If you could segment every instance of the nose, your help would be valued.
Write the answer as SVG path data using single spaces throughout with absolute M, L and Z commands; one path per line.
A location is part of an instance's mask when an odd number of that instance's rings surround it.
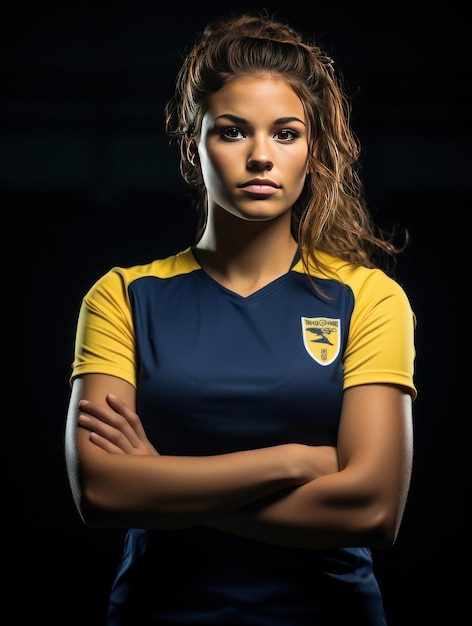
M 270 171 L 273 167 L 273 162 L 266 139 L 259 137 L 260 138 L 255 138 L 252 144 L 249 156 L 247 162 L 247 168 L 250 170 L 258 170 L 262 171 L 265 170 Z

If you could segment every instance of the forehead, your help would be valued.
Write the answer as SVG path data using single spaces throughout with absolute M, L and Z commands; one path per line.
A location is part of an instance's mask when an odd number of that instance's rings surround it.
M 283 117 L 295 116 L 305 122 L 305 114 L 301 100 L 290 84 L 281 77 L 261 76 L 245 76 L 233 78 L 217 91 L 211 94 L 207 101 L 207 111 L 214 117 L 228 113 L 242 117 L 249 120 L 268 118 L 277 119 Z

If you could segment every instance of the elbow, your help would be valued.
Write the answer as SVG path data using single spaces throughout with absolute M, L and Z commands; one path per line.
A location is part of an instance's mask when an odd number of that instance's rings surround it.
M 93 527 L 104 527 L 108 525 L 104 512 L 104 508 L 101 499 L 94 491 L 84 480 L 82 473 L 78 471 L 78 464 L 68 465 L 68 472 L 69 484 L 76 509 L 83 523 L 88 526 Z
M 389 527 L 382 526 L 374 529 L 372 532 L 370 542 L 369 540 L 370 547 L 377 549 L 387 549 L 393 546 L 396 540 L 397 536 L 397 532 L 393 528 Z
M 390 507 L 384 506 L 378 506 L 374 512 L 370 511 L 367 516 L 366 521 L 366 526 L 365 531 L 368 538 L 368 543 L 372 548 L 381 549 L 386 549 L 392 547 L 397 540 L 401 519 L 401 515 Z
M 108 483 L 99 477 L 96 473 L 91 475 L 83 470 L 79 471 L 79 466 L 76 464 L 74 472 L 69 472 L 69 482 L 76 509 L 83 523 L 87 526 L 96 528 L 115 527 L 120 524 L 115 517 L 119 517 L 120 510 L 114 501 L 113 490 L 109 482 Z
M 101 526 L 97 522 L 96 508 L 91 500 L 87 496 L 86 492 L 78 474 L 69 472 L 69 484 L 76 509 L 83 523 L 88 526 Z
M 395 489 L 379 488 L 359 490 L 351 503 L 358 515 L 353 517 L 353 528 L 355 535 L 358 530 L 363 543 L 358 544 L 377 549 L 384 549 L 392 547 L 397 539 L 404 511 L 406 498 Z
M 81 518 L 83 523 L 87 526 L 93 528 L 100 528 L 111 527 L 115 525 L 110 522 L 110 516 L 106 514 L 106 512 L 95 507 L 90 505 L 89 503 L 81 502 L 81 506 L 78 508 L 79 514 Z
M 83 523 L 87 526 L 95 528 L 99 528 L 110 527 L 110 518 L 106 511 L 106 508 L 101 504 L 99 500 L 91 494 L 82 486 L 80 488 L 73 491 L 73 496 L 77 511 Z
M 93 528 L 115 528 L 142 527 L 143 523 L 141 515 L 135 511 L 130 511 L 128 507 L 124 507 L 119 503 L 107 498 L 106 494 L 99 491 L 95 492 L 89 488 L 82 490 L 80 497 L 76 501 L 76 506 L 82 522 L 87 526 Z
M 156 503 L 142 502 L 123 496 L 122 490 L 113 489 L 110 484 L 103 484 L 99 481 L 83 481 L 80 490 L 76 492 L 74 498 L 78 512 L 83 523 L 87 526 L 93 528 L 111 528 L 126 529 L 131 527 L 138 528 L 145 528 L 157 530 L 177 530 L 189 528 L 201 522 L 200 517 L 180 513 L 173 510 L 159 509 Z

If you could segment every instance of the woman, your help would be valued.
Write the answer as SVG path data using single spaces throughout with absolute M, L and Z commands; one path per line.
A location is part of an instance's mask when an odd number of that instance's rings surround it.
M 90 526 L 129 528 L 110 598 L 107 625 L 193 624 L 295 626 L 356 623 L 375 626 L 386 623 L 380 590 L 374 575 L 370 549 L 388 547 L 396 540 L 408 493 L 412 462 L 412 402 L 417 394 L 414 383 L 414 316 L 406 295 L 381 259 L 394 259 L 400 248 L 374 227 L 366 206 L 358 172 L 359 148 L 349 124 L 349 105 L 330 57 L 287 25 L 265 15 L 245 14 L 217 19 L 199 36 L 183 62 L 166 114 L 167 133 L 180 144 L 182 177 L 199 190 L 201 217 L 195 244 L 173 256 L 143 265 L 109 270 L 86 294 L 79 315 L 66 434 L 67 465 L 74 499 L 84 522 Z

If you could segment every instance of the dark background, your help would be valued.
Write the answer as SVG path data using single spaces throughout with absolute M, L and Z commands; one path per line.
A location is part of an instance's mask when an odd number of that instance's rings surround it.
M 433 620 L 449 626 L 461 623 L 463 613 L 470 613 L 470 594 L 462 570 L 470 565 L 470 405 L 466 404 L 470 374 L 469 322 L 470 269 L 465 261 L 465 240 L 471 193 L 470 75 L 471 11 L 449 2 L 441 6 L 389 3 L 370 10 L 355 3 L 283 3 L 221 2 L 216 6 L 177 2 L 166 6 L 138 1 L 113 3 L 71 2 L 60 4 L 17 2 L 1 12 L 0 197 L 3 213 L 4 274 L 7 278 L 3 301 L 7 377 L 3 395 L 12 399 L 4 418 L 7 428 L 4 477 L 8 488 L 7 593 L 15 623 L 41 621 L 102 626 L 107 592 L 120 555 L 122 532 L 85 528 L 74 508 L 65 473 L 63 438 L 76 318 L 82 295 L 111 266 L 145 262 L 191 244 L 195 225 L 188 190 L 180 178 L 176 150 L 168 146 L 161 111 L 172 90 L 182 51 L 209 19 L 230 10 L 266 8 L 317 38 L 340 66 L 353 99 L 353 125 L 364 147 L 364 177 L 372 209 L 381 224 L 398 224 L 409 229 L 412 242 L 398 264 L 397 277 L 407 291 L 418 318 L 415 423 L 416 452 L 411 492 L 397 544 L 389 550 L 374 552 L 390 625 L 426 624 Z

